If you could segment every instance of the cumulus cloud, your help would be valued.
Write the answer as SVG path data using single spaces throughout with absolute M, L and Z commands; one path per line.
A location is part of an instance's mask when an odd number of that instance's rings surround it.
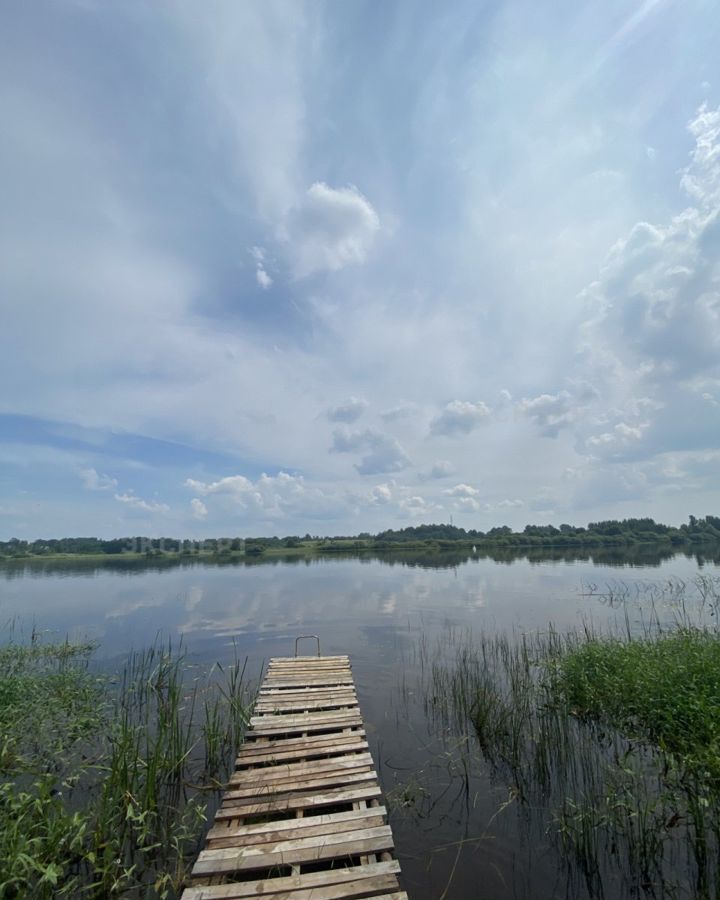
M 286 245 L 295 277 L 302 278 L 318 272 L 341 270 L 345 266 L 364 262 L 372 246 L 380 226 L 378 215 L 371 204 L 355 186 L 350 185 L 343 188 L 333 188 L 322 182 L 315 182 L 308 190 L 303 198 L 288 214 L 282 230 L 282 239 Z
M 205 482 L 190 478 L 185 481 L 185 487 L 205 498 L 216 496 L 224 504 L 226 510 L 272 518 L 334 518 L 345 505 L 335 496 L 317 487 L 307 485 L 302 475 L 294 475 L 281 471 L 273 477 L 264 473 L 254 481 L 242 475 L 228 476 L 213 482 Z
M 355 466 L 358 473 L 363 475 L 382 474 L 400 471 L 410 466 L 410 459 L 398 441 L 394 438 L 371 429 L 367 429 L 363 431 L 350 431 L 340 427 L 333 432 L 333 443 L 330 452 L 343 453 L 351 453 L 355 452 L 364 453 L 359 464 Z
M 79 473 L 85 489 L 96 491 L 105 491 L 117 489 L 118 484 L 118 480 L 106 474 L 99 473 L 93 468 L 81 469 Z
M 448 460 L 436 460 L 433 464 L 428 472 L 421 477 L 425 480 L 434 479 L 441 479 L 449 477 L 455 473 L 455 466 Z
M 391 502 L 392 498 L 392 489 L 390 485 L 386 483 L 377 485 L 372 489 L 371 496 L 371 503 L 378 505 L 385 505 Z
M 462 483 L 454 486 L 454 487 L 444 490 L 443 493 L 451 497 L 460 498 L 469 498 L 476 497 L 480 492 L 475 488 L 467 484 Z
M 591 447 L 606 446 L 615 446 L 618 444 L 626 444 L 638 441 L 642 438 L 644 430 L 648 428 L 648 423 L 642 423 L 637 426 L 631 426 L 624 422 L 618 422 L 611 431 L 604 432 L 599 435 L 591 437 L 587 440 L 587 445 Z
M 262 289 L 267 289 L 273 284 L 273 280 L 266 270 L 265 263 L 265 252 L 264 248 L 257 246 L 252 246 L 250 252 L 256 264 L 256 278 L 257 282 Z
M 400 514 L 410 518 L 416 519 L 430 516 L 443 507 L 428 500 L 419 495 L 411 495 L 400 500 L 399 505 Z
M 720 270 L 716 262 L 720 254 L 720 110 L 711 110 L 703 106 L 688 127 L 697 142 L 680 184 L 694 203 L 663 226 L 641 221 L 633 227 L 628 236 L 613 247 L 598 280 L 584 294 L 597 315 L 589 324 L 588 342 L 589 354 L 599 345 L 606 358 L 655 384 L 668 380 L 686 380 L 717 371 L 720 366 Z
M 356 422 L 367 408 L 368 404 L 366 400 L 357 398 L 353 396 L 344 401 L 337 406 L 329 408 L 326 412 L 326 416 L 330 422 L 338 422 L 351 423 Z
M 542 394 L 532 399 L 524 398 L 517 403 L 517 409 L 539 428 L 542 435 L 548 437 L 556 437 L 561 430 L 573 424 L 575 420 L 575 405 L 572 395 L 567 391 L 563 390 L 556 394 Z
M 491 412 L 488 406 L 482 401 L 475 402 L 455 400 L 447 403 L 444 409 L 430 422 L 430 433 L 434 435 L 455 436 L 462 434 L 468 434 L 482 423 L 487 420 Z
M 125 505 L 131 509 L 145 512 L 158 513 L 170 513 L 170 507 L 166 504 L 155 501 L 147 501 L 130 492 L 120 494 L 116 493 L 114 495 L 115 500 Z
M 386 422 L 391 422 L 398 421 L 409 418 L 417 412 L 417 408 L 416 404 L 409 403 L 398 405 L 380 413 L 380 418 Z
M 193 498 L 190 503 L 192 514 L 194 518 L 201 521 L 207 518 L 208 514 L 207 506 L 198 498 Z

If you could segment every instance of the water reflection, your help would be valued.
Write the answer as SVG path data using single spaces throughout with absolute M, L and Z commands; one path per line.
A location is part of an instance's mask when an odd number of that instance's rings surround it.
M 679 551 L 671 546 L 638 544 L 630 547 L 556 548 L 519 548 L 410 550 L 381 550 L 337 552 L 316 556 L 303 556 L 290 553 L 267 556 L 222 557 L 163 556 L 140 558 L 125 558 L 109 555 L 104 560 L 97 557 L 53 559 L 32 558 L 0 561 L 0 577 L 8 580 L 27 577 L 95 576 L 102 571 L 129 575 L 166 572 L 173 569 L 218 568 L 248 568 L 288 566 L 306 567 L 335 561 L 352 560 L 366 564 L 379 563 L 389 566 L 436 569 L 452 569 L 483 560 L 510 565 L 517 563 L 568 563 L 587 562 L 596 566 L 619 567 L 658 567 L 669 560 L 680 557 L 694 561 L 699 568 L 709 565 L 720 565 L 720 545 L 701 545 Z

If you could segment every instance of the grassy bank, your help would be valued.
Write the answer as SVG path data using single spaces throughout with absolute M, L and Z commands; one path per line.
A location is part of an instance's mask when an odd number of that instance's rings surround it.
M 660 625 L 657 617 L 639 633 L 598 634 L 588 628 L 563 635 L 552 630 L 529 635 L 473 636 L 453 633 L 442 645 L 422 651 L 425 703 L 432 718 L 448 733 L 468 736 L 496 779 L 508 781 L 523 813 L 554 838 L 559 861 L 567 867 L 568 890 L 593 896 L 718 897 L 720 888 L 720 637 L 713 624 L 720 599 L 718 580 L 703 612 L 708 622 L 692 624 L 685 603 L 676 626 Z
M 0 789 L 0 897 L 107 896 L 174 896 L 185 880 L 186 868 L 204 831 L 206 804 L 226 776 L 242 734 L 246 711 L 243 667 L 236 661 L 230 667 L 193 668 L 182 650 L 158 644 L 131 657 L 116 677 L 99 676 L 91 665 L 94 648 L 91 644 L 47 643 L 34 636 L 28 643 L 10 643 L 0 649 L 0 716 L 2 785 Z

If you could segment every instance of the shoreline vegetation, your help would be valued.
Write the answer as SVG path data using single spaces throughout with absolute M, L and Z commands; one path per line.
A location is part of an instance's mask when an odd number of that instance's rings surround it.
M 720 577 L 699 575 L 691 584 L 652 585 L 646 598 L 651 613 L 640 628 L 626 616 L 625 625 L 601 631 L 589 626 L 567 632 L 547 631 L 524 633 L 476 634 L 454 631 L 434 647 L 420 644 L 421 691 L 428 714 L 442 734 L 448 734 L 490 770 L 494 781 L 506 782 L 517 815 L 531 828 L 549 837 L 565 869 L 567 896 L 710 899 L 720 893 Z M 611 606 L 625 601 L 622 593 L 604 598 Z
M 35 631 L 28 641 L 16 641 L 12 635 L 0 648 L 0 898 L 76 896 L 174 897 L 181 889 L 219 794 L 228 776 L 247 721 L 249 699 L 243 662 L 236 657 L 226 667 L 193 665 L 182 647 L 159 641 L 141 652 L 131 653 L 118 673 L 103 673 L 93 661 L 93 643 L 51 642 Z
M 0 541 L 0 560 L 60 560 L 81 558 L 91 560 L 121 559 L 129 561 L 149 558 L 175 560 L 200 559 L 238 559 L 244 557 L 309 557 L 346 553 L 413 551 L 435 552 L 467 550 L 475 553 L 538 550 L 587 552 L 599 549 L 624 549 L 645 546 L 673 552 L 720 545 L 720 516 L 695 517 L 691 515 L 688 522 L 677 527 L 655 522 L 652 518 L 636 518 L 591 522 L 585 527 L 567 525 L 526 525 L 521 532 L 514 532 L 507 526 L 494 527 L 486 532 L 445 524 L 430 524 L 382 531 L 374 535 L 366 532 L 353 536 L 322 537 L 315 535 L 272 537 L 235 537 L 198 540 L 170 538 L 130 537 L 106 540 L 93 537 Z

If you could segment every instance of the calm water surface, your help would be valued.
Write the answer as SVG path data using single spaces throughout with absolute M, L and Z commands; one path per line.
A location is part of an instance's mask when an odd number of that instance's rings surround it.
M 292 654 L 296 634 L 319 633 L 324 654 L 350 653 L 361 705 L 381 780 L 393 808 L 391 817 L 406 887 L 414 900 L 446 897 L 549 898 L 580 895 L 565 884 L 562 866 L 546 838 L 509 799 L 507 784 L 493 776 L 475 753 L 469 771 L 457 750 L 457 739 L 427 719 L 419 684 L 419 645 L 431 646 L 454 628 L 469 628 L 476 632 L 574 627 L 589 619 L 599 624 L 616 620 L 638 622 L 643 613 L 635 603 L 619 609 L 586 596 L 586 586 L 681 579 L 689 581 L 699 572 L 698 560 L 679 555 L 652 565 L 610 566 L 584 561 L 504 562 L 475 558 L 412 557 L 413 565 L 389 559 L 328 559 L 246 565 L 191 564 L 157 569 L 150 563 L 118 568 L 92 564 L 34 565 L 17 563 L 0 568 L 0 620 L 28 633 L 34 626 L 58 636 L 89 637 L 100 642 L 100 656 L 110 662 L 152 642 L 157 634 L 182 641 L 196 660 L 230 660 L 234 643 L 256 679 L 268 657 Z M 702 566 L 707 574 L 720 574 L 716 562 Z

